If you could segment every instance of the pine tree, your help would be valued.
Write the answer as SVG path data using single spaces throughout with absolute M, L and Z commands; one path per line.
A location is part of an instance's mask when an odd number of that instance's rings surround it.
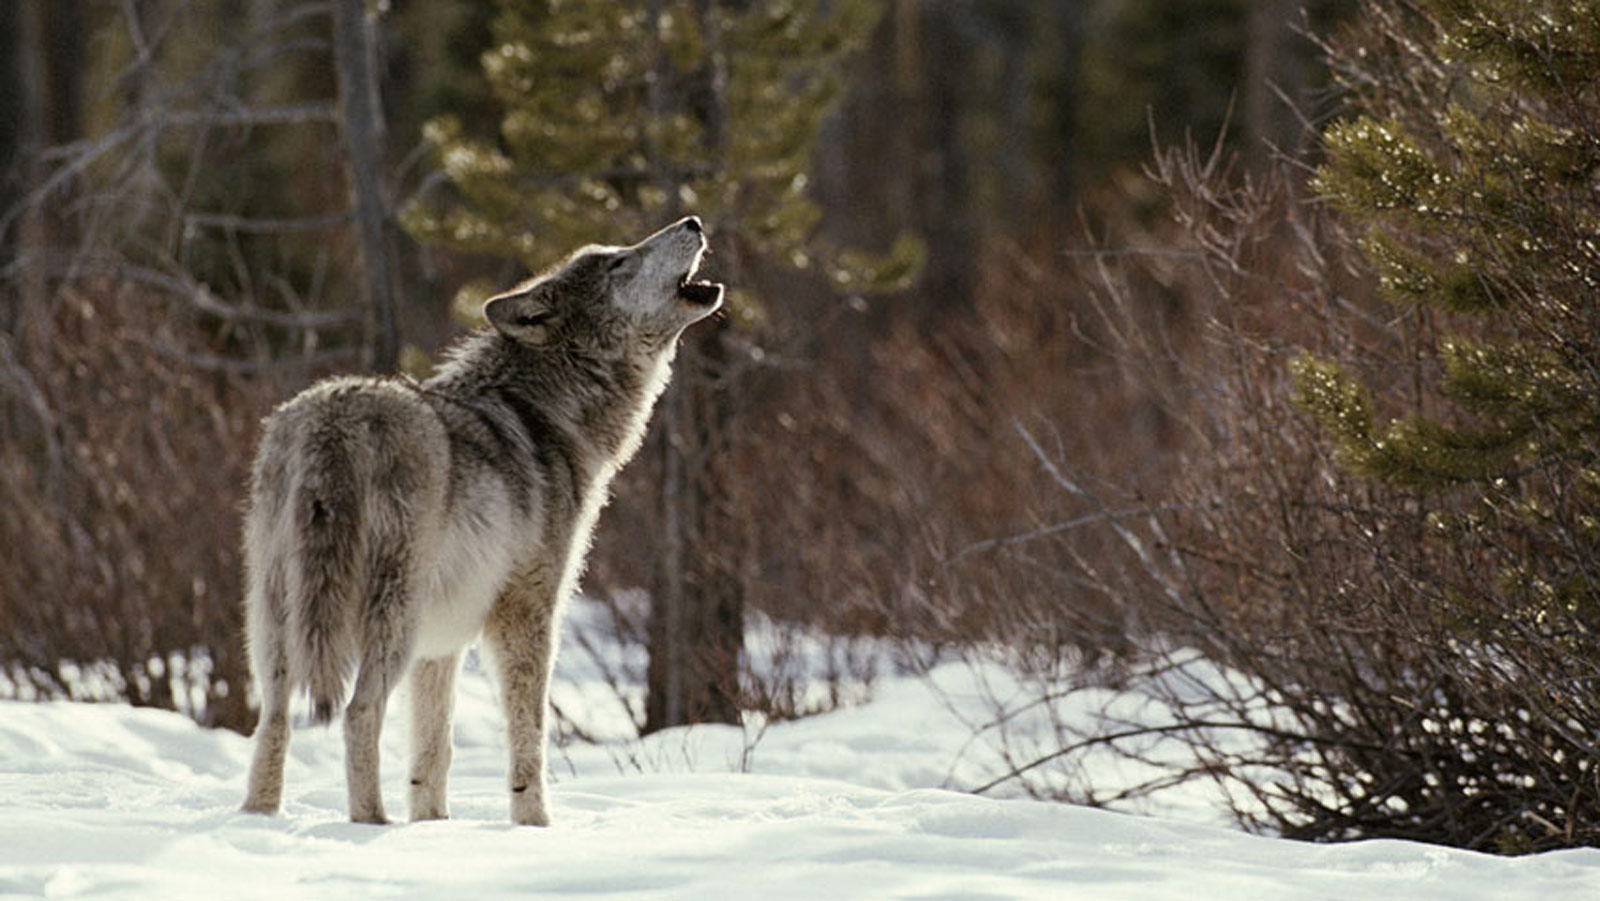
M 740 285 L 740 271 L 755 261 L 823 273 L 840 289 L 863 290 L 902 282 L 917 266 L 918 245 L 904 240 L 884 259 L 821 246 L 812 238 L 820 213 L 805 190 L 820 119 L 842 90 L 839 62 L 865 40 L 881 9 L 869 0 L 849 0 L 821 5 L 794 0 L 611 3 L 598 0 L 498 0 L 493 47 L 482 56 L 484 73 L 503 112 L 493 133 L 474 132 L 468 123 L 447 117 L 431 121 L 426 129 L 455 193 L 453 202 L 411 206 L 402 220 L 418 239 L 460 250 L 514 256 L 536 272 L 577 246 L 593 242 L 629 243 L 687 212 L 702 216 L 712 237 L 717 277 L 730 283 L 729 306 L 735 326 L 754 327 L 761 317 L 760 302 Z M 674 382 L 657 415 L 660 506 L 651 627 L 651 664 L 647 730 L 696 721 L 737 722 L 743 619 L 740 559 L 728 546 L 730 509 L 711 468 L 732 412 L 725 330 L 709 326 L 692 331 L 679 355 Z M 486 286 L 475 286 L 458 296 L 458 311 L 475 306 Z
M 1600 309 L 1600 197 L 1595 181 L 1600 168 L 1600 2 L 1511 3 L 1503 0 L 1434 0 L 1423 5 L 1430 17 L 1409 26 L 1428 35 L 1437 65 L 1411 68 L 1409 77 L 1362 97 L 1363 114 L 1333 127 L 1325 137 L 1329 158 L 1316 179 L 1317 189 L 1364 228 L 1363 248 L 1387 297 L 1404 308 L 1435 316 L 1445 335 L 1437 344 L 1439 413 L 1416 411 L 1380 426 L 1373 397 L 1334 362 L 1303 358 L 1297 365 L 1299 398 L 1333 432 L 1348 463 L 1379 478 L 1429 494 L 1471 499 L 1467 507 L 1433 516 L 1433 525 L 1445 540 L 1481 543 L 1496 564 L 1496 577 L 1463 594 L 1535 621 L 1558 617 L 1586 633 L 1600 623 Z
M 629 242 L 681 212 L 692 211 L 706 220 L 724 244 L 736 241 L 742 253 L 803 268 L 822 263 L 839 284 L 875 283 L 914 268 L 913 245 L 906 243 L 877 271 L 864 257 L 816 248 L 810 237 L 820 214 L 806 193 L 807 175 L 820 119 L 840 93 L 839 59 L 862 43 L 880 10 L 868 0 L 827 5 L 822 9 L 794 0 L 721 4 L 707 0 L 616 4 L 583 0 L 499 0 L 493 48 L 483 55 L 483 72 L 504 111 L 495 134 L 476 133 L 451 116 L 432 120 L 425 130 L 460 201 L 442 206 L 413 205 L 403 216 L 408 230 L 420 239 L 455 249 L 513 256 L 538 271 L 583 242 Z M 735 292 L 735 304 L 755 300 Z
M 1489 832 L 1450 838 L 1512 851 L 1595 840 L 1592 807 L 1572 808 L 1591 796 L 1595 762 L 1590 741 L 1600 710 L 1593 686 L 1600 671 L 1600 297 L 1600 1 L 1429 0 L 1416 6 L 1372 2 L 1365 11 L 1383 40 L 1343 59 L 1368 61 L 1368 69 L 1346 72 L 1360 114 L 1329 128 L 1315 189 L 1359 228 L 1361 249 L 1385 298 L 1413 321 L 1423 349 L 1417 379 L 1402 391 L 1377 389 L 1341 361 L 1303 356 L 1295 362 L 1296 400 L 1330 433 L 1345 464 L 1395 489 L 1404 502 L 1386 510 L 1391 522 L 1416 522 L 1428 557 L 1405 577 L 1421 595 L 1408 617 L 1438 623 L 1460 643 L 1449 653 L 1459 671 L 1439 676 L 1472 686 L 1476 698 L 1508 698 L 1519 721 L 1493 728 L 1514 728 L 1522 755 L 1470 764 L 1480 782 L 1434 786 L 1448 811 L 1491 806 Z M 1536 780 L 1533 758 L 1547 768 Z

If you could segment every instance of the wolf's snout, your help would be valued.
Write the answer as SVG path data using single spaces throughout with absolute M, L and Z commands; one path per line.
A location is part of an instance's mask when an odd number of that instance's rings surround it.
M 702 220 L 697 216 L 690 216 L 680 220 L 672 229 L 681 234 L 692 236 L 693 252 L 688 264 L 677 285 L 677 297 L 708 312 L 721 304 L 723 285 L 695 278 L 707 244 Z
M 687 216 L 663 228 L 636 246 L 648 258 L 647 268 L 649 281 L 664 288 L 674 296 L 696 310 L 698 318 L 716 309 L 722 301 L 724 286 L 713 282 L 697 279 L 697 274 L 708 244 L 703 222 L 699 216 Z
M 668 253 L 691 252 L 697 256 L 705 246 L 706 237 L 702 220 L 697 216 L 688 216 L 664 227 L 635 246 L 639 249 L 650 253 L 658 249 L 668 249 Z

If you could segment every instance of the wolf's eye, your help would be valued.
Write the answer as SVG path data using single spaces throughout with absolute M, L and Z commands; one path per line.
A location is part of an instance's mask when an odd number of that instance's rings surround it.
M 631 270 L 636 259 L 631 255 L 620 255 L 611 259 L 606 266 L 606 272 L 610 275 L 616 275 L 623 274 Z
M 527 313 L 516 316 L 513 321 L 516 326 L 527 328 L 543 324 L 551 319 L 554 314 L 550 311 L 535 313 Z

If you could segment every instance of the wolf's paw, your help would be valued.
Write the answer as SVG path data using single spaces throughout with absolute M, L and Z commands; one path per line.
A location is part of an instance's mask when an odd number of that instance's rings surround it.
M 517 825 L 548 826 L 550 821 L 542 797 L 535 795 L 527 788 L 513 788 L 511 798 L 511 819 Z
M 247 800 L 240 808 L 241 812 L 257 815 L 266 816 L 276 816 L 280 811 L 280 805 L 273 803 L 262 802 Z
M 350 818 L 352 823 L 375 825 L 389 825 L 389 821 L 382 809 L 372 811 L 352 811 Z
M 443 820 L 449 818 L 445 792 L 442 785 L 436 784 L 430 785 L 423 780 L 414 778 L 411 782 L 409 801 L 410 820 L 414 822 L 426 820 Z

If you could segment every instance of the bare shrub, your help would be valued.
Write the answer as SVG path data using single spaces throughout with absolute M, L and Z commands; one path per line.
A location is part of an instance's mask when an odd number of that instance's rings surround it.
M 8 434 L 0 460 L 0 543 L 8 548 L 0 579 L 0 648 L 12 694 L 28 697 L 127 701 L 182 710 L 210 724 L 248 729 L 247 674 L 240 641 L 237 506 L 249 465 L 256 421 L 282 389 L 275 381 L 196 369 L 183 355 L 197 343 L 185 320 L 137 286 L 100 279 L 63 285 L 47 315 L 31 317 L 17 335 L 1 339 L 0 415 Z
M 1440 516 L 1469 514 L 1469 500 L 1391 486 L 1349 472 L 1314 419 L 1296 406 L 1288 361 L 1306 351 L 1339 359 L 1381 398 L 1410 409 L 1440 406 L 1433 376 L 1438 317 L 1382 303 L 1342 221 L 1299 198 L 1292 166 L 1265 177 L 1233 180 L 1218 161 L 1188 151 L 1162 153 L 1152 174 L 1174 194 L 1185 250 L 1194 252 L 1184 298 L 1201 316 L 1203 341 L 1178 354 L 1142 338 L 1119 345 L 1128 366 L 1156 378 L 1181 371 L 1186 444 L 1142 517 L 1121 520 L 1111 559 L 1084 559 L 1056 533 L 1029 542 L 1029 553 L 1145 616 L 1122 675 L 1157 704 L 1132 718 L 1116 711 L 1054 724 L 1050 742 L 997 728 L 998 742 L 1011 748 L 1013 770 L 987 787 L 1019 782 L 1036 794 L 1110 804 L 1195 779 L 1212 781 L 1243 826 L 1311 840 L 1399 837 L 1508 853 L 1598 842 L 1592 811 L 1600 808 L 1592 728 L 1600 713 L 1594 657 L 1578 646 L 1589 631 L 1581 609 L 1566 617 L 1532 617 L 1511 592 L 1487 591 L 1516 554 L 1541 554 L 1538 548 L 1443 540 Z M 1122 497 L 1069 474 L 1070 451 L 1036 441 L 1037 463 L 1056 480 L 1058 493 L 1097 509 L 1116 509 Z M 1133 785 L 1099 793 L 1083 779 L 1086 756 L 1109 750 L 1149 769 Z M 1204 680 L 1168 678 L 1196 650 L 1221 666 L 1227 678 Z M 1130 282 L 1105 269 L 1101 296 L 1121 298 Z M 1141 571 L 1152 590 L 1104 573 Z
M 393 316 L 382 311 L 370 328 L 342 298 L 361 293 L 347 261 L 357 245 L 348 212 L 337 207 L 346 187 L 337 163 L 351 155 L 332 126 L 353 127 L 334 100 L 332 79 L 352 62 L 331 51 L 329 4 L 266 5 L 249 13 L 127 3 L 86 14 L 94 73 L 114 89 L 99 93 L 88 133 L 66 144 L 27 147 L 19 162 L 26 179 L 13 207 L 0 211 L 0 237 L 18 253 L 0 273 L 0 541 L 7 549 L 0 584 L 0 667 L 8 693 L 26 697 L 120 698 L 184 711 L 204 722 L 244 730 L 251 726 L 239 629 L 237 513 L 259 418 L 271 403 L 332 368 L 393 355 Z

